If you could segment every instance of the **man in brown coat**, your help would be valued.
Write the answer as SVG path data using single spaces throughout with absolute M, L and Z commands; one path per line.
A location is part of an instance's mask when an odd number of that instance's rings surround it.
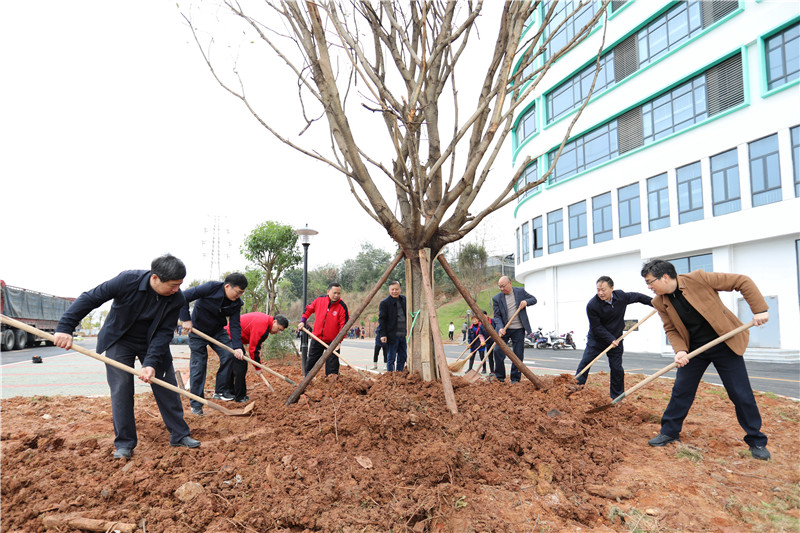
M 673 264 L 657 258 L 643 266 L 641 273 L 647 285 L 656 295 L 652 301 L 664 324 L 664 329 L 675 354 L 674 360 L 678 367 L 670 401 L 662 416 L 660 434 L 648 442 L 652 446 L 663 446 L 671 442 L 678 441 L 683 422 L 691 407 L 700 381 L 708 365 L 713 363 L 735 408 L 738 422 L 746 432 L 744 439 L 755 459 L 770 460 L 770 454 L 766 447 L 767 437 L 760 430 L 762 422 L 742 356 L 748 344 L 749 332 L 745 331 L 721 343 L 690 359 L 685 358 L 689 352 L 740 326 L 742 322 L 721 301 L 717 291 L 739 291 L 752 310 L 755 326 L 768 322 L 768 306 L 754 282 L 745 275 L 705 272 L 701 270 L 678 276 Z

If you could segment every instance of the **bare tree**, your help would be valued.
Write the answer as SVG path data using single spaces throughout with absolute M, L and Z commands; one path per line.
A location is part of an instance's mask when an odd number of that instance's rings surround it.
M 604 13 L 609 0 L 558 50 L 552 50 L 551 37 L 592 0 L 585 0 L 565 16 L 556 16 L 557 3 L 528 0 L 488 4 L 500 13 L 489 39 L 470 43 L 484 9 L 484 1 L 340 1 L 251 3 L 227 0 L 218 5 L 218 12 L 238 18 L 253 41 L 262 43 L 283 60 L 293 75 L 285 80 L 297 83 L 305 130 L 315 123 L 314 111 L 327 122 L 330 145 L 325 152 L 291 138 L 261 112 L 248 92 L 236 64 L 228 71 L 213 59 L 214 41 L 201 39 L 190 14 L 185 16 L 212 74 L 223 88 L 240 100 L 260 123 L 285 144 L 340 171 L 359 205 L 396 241 L 405 254 L 409 296 L 414 310 L 423 305 L 419 250 L 429 249 L 432 258 L 447 244 L 460 240 L 491 214 L 549 178 L 555 161 L 537 182 L 516 189 L 517 176 L 490 177 L 512 131 L 515 115 L 557 59 L 585 39 Z M 416 368 L 418 354 L 412 345 L 410 366 Z M 536 11 L 541 14 L 535 27 L 526 27 Z M 376 138 L 381 130 L 386 135 L 378 145 Z

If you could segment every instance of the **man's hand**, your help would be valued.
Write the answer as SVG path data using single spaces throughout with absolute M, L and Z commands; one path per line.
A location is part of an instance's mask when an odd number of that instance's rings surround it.
M 387 337 L 383 336 L 380 338 L 381 342 L 382 343 L 386 344 L 388 339 Z
M 753 317 L 753 321 L 756 326 L 761 326 L 767 323 L 767 322 L 769 318 L 769 313 L 765 311 L 766 312 L 755 314 Z
M 55 333 L 54 338 L 54 345 L 67 350 L 71 348 L 73 342 L 73 338 L 71 334 L 63 333 Z
M 527 301 L 523 300 L 519 303 L 518 308 L 521 309 L 522 309 L 526 307 L 527 305 Z
M 498 331 L 498 334 L 502 337 L 506 335 L 506 330 L 507 329 L 503 328 Z
M 187 321 L 182 322 L 182 334 L 187 335 L 191 332 L 192 328 L 192 324 L 191 320 Z
M 615 339 L 611 344 L 615 347 L 618 347 L 619 345 L 619 341 Z
M 688 355 L 686 351 L 680 351 L 675 354 L 674 358 L 674 362 L 676 363 L 678 367 L 684 367 L 687 363 L 688 365 L 689 360 L 686 356 Z
M 152 367 L 143 367 L 141 375 L 139 377 L 140 380 L 146 383 L 150 383 L 150 381 L 155 375 L 155 369 Z
M 235 349 L 233 354 L 237 359 L 242 360 L 244 359 L 244 357 L 242 349 Z

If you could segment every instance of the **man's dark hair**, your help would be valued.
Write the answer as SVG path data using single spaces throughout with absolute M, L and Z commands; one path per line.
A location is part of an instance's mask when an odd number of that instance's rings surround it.
M 165 282 L 184 279 L 186 275 L 186 268 L 183 262 L 176 257 L 170 254 L 165 254 L 151 261 L 151 273 L 157 275 L 161 282 Z
M 286 316 L 285 316 L 281 314 L 276 314 L 274 317 L 274 322 L 276 322 L 286 330 L 289 326 L 289 322 Z
M 387 285 L 390 287 L 396 285 L 400 286 L 401 285 L 399 281 L 395 280 L 393 281 L 392 281 Z
M 327 290 L 329 290 L 334 287 L 338 287 L 341 288 L 341 285 L 337 282 L 333 282 L 329 284 Z
M 245 275 L 237 272 L 235 272 L 227 275 L 224 281 L 225 284 L 228 284 L 233 287 L 237 287 L 243 290 L 247 288 L 248 284 L 248 281 Z
M 614 287 L 614 283 L 612 279 L 608 276 L 602 276 L 597 279 L 596 284 L 598 283 L 605 282 L 612 288 Z
M 647 263 L 642 267 L 641 274 L 643 278 L 648 274 L 650 274 L 656 278 L 660 278 L 665 274 L 673 279 L 677 279 L 677 273 L 673 264 L 667 261 L 660 259 L 654 259 Z

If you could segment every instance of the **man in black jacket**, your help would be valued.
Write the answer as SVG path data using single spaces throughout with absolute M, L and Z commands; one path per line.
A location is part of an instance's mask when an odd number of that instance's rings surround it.
M 627 306 L 637 302 L 652 307 L 651 297 L 637 292 L 626 293 L 619 290 L 614 290 L 614 282 L 609 276 L 601 276 L 596 283 L 597 294 L 587 304 L 586 310 L 589 321 L 590 327 L 587 337 L 587 344 L 582 358 L 576 371 L 576 375 L 608 346 L 613 344 L 614 348 L 607 352 L 608 362 L 610 369 L 610 395 L 612 399 L 616 398 L 624 392 L 624 369 L 622 365 L 622 357 L 624 349 L 622 342 L 618 343 L 616 339 L 622 335 L 624 327 L 624 319 Z M 588 372 L 577 378 L 578 384 L 582 385 L 586 383 L 588 376 Z
M 387 356 L 387 371 L 403 371 L 407 360 L 407 343 L 406 339 L 407 327 L 406 298 L 401 293 L 400 281 L 392 281 L 389 286 L 389 296 L 379 303 L 379 327 L 382 335 L 381 340 L 384 344 Z
M 232 273 L 227 276 L 223 282 L 210 282 L 188 289 L 184 293 L 186 302 L 179 312 L 185 333 L 189 333 L 190 359 L 190 391 L 197 396 L 204 397 L 208 355 L 207 346 L 211 345 L 218 355 L 221 362 L 216 377 L 214 399 L 229 401 L 234 399 L 233 391 L 229 388 L 233 359 L 243 357 L 243 346 L 241 339 L 240 311 L 243 303 L 240 298 L 248 284 L 247 278 L 241 273 Z M 201 332 L 234 349 L 233 354 L 190 332 L 194 326 Z M 203 412 L 201 403 L 191 399 L 192 414 L 202 416 Z M 190 320 L 189 304 L 195 301 Z M 224 329 L 230 319 L 230 334 Z
M 142 362 L 141 380 L 146 383 L 156 377 L 173 385 L 177 385 L 169 346 L 181 306 L 185 303 L 180 287 L 186 272 L 184 264 L 174 256 L 163 255 L 152 262 L 150 271 L 136 270 L 126 271 L 83 294 L 69 307 L 59 321 L 54 338 L 55 345 L 68 350 L 72 345 L 72 332 L 90 311 L 113 299 L 112 307 L 98 336 L 96 352 L 106 351 L 106 356 L 133 368 L 137 358 Z M 112 413 L 115 436 L 115 458 L 130 458 L 137 443 L 136 427 L 134 413 L 134 384 L 132 374 L 111 366 L 106 366 L 107 378 L 111 393 Z M 190 437 L 190 430 L 183 417 L 183 410 L 179 394 L 156 385 L 152 390 L 164 423 L 170 432 L 170 445 L 194 448 L 200 446 L 200 442 Z

